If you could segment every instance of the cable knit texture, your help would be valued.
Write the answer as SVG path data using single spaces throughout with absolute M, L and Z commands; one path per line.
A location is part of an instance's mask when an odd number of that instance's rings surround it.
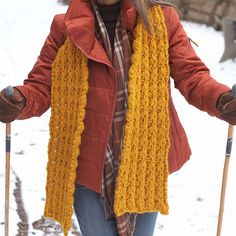
M 157 6 L 150 11 L 150 22 L 153 34 L 148 33 L 140 19 L 135 29 L 133 46 L 134 52 L 131 60 L 132 64 L 129 73 L 128 96 L 128 109 L 126 118 L 124 141 L 120 165 L 116 183 L 114 211 L 118 216 L 127 213 L 160 212 L 164 215 L 168 213 L 167 187 L 168 173 L 168 156 L 170 143 L 169 138 L 168 89 L 169 72 L 168 49 L 168 41 L 165 23 L 161 8 Z M 60 49 L 52 67 L 51 115 L 50 124 L 50 137 L 48 151 L 49 158 L 47 168 L 48 174 L 47 178 L 45 216 L 52 218 L 60 223 L 66 236 L 71 226 L 74 185 L 76 175 L 77 161 L 80 152 L 79 147 L 84 126 L 83 120 L 85 115 L 86 97 L 88 90 L 88 70 L 87 59 L 68 38 Z
M 61 225 L 66 236 L 71 226 L 72 207 L 74 201 L 73 197 L 74 191 L 74 184 L 76 176 L 77 158 L 80 152 L 78 147 L 81 142 L 81 134 L 84 129 L 84 125 L 83 121 L 85 116 L 86 97 L 88 89 L 88 73 L 87 58 L 74 46 L 70 40 L 67 40 L 64 45 L 60 49 L 56 58 L 53 64 L 52 71 L 51 104 L 50 133 L 48 152 L 47 179 L 46 192 L 45 216 L 57 220 Z
M 133 45 L 134 53 L 131 59 L 131 67 L 129 73 L 129 80 L 128 89 L 129 93 L 128 102 L 128 110 L 126 115 L 125 134 L 120 167 L 116 183 L 115 202 L 114 208 L 115 212 L 118 216 L 128 212 L 138 213 L 151 212 L 160 212 L 163 214 L 168 214 L 167 190 L 168 168 L 169 136 L 168 92 L 169 69 L 168 56 L 168 41 L 166 28 L 163 15 L 160 7 L 156 7 L 152 10 L 149 22 L 152 28 L 152 35 L 148 34 L 140 19 L 134 33 L 134 40 Z

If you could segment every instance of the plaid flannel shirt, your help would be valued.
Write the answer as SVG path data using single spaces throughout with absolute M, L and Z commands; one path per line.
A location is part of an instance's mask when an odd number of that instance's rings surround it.
M 135 226 L 136 214 L 126 214 L 119 217 L 115 215 L 113 210 L 114 200 L 115 182 L 117 174 L 121 156 L 122 144 L 124 133 L 125 117 L 127 110 L 128 88 L 127 90 L 128 82 L 128 73 L 131 62 L 132 48 L 129 36 L 126 31 L 122 26 L 121 22 L 122 20 L 122 11 L 118 18 L 115 31 L 114 50 L 112 48 L 106 27 L 100 15 L 98 8 L 93 0 L 90 0 L 95 17 L 96 29 L 96 37 L 102 44 L 108 56 L 109 57 L 116 72 L 118 89 L 117 91 L 116 106 L 112 127 L 105 155 L 105 162 L 103 179 L 102 184 L 102 192 L 101 197 L 104 204 L 105 211 L 107 218 L 111 217 L 115 217 L 119 236 L 132 236 Z

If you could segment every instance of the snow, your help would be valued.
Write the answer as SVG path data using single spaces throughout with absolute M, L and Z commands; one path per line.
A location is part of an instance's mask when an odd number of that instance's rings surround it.
M 174 101 L 180 118 L 188 136 L 193 153 L 189 162 L 179 171 L 169 176 L 169 194 L 170 214 L 166 217 L 159 214 L 154 235 L 163 236 L 198 235 L 207 236 L 216 234 L 222 177 L 224 163 L 228 124 L 204 113 L 189 105 L 174 87 L 172 91 Z M 38 55 L 49 30 L 54 14 L 66 12 L 66 7 L 59 4 L 54 0 L 40 0 L 40 4 L 35 0 L 23 0 L 19 1 L 7 0 L 0 0 L 0 26 L 1 30 L 0 39 L 0 87 L 3 88 L 10 84 L 15 85 L 21 84 L 31 69 Z M 28 215 L 29 229 L 29 235 L 44 235 L 41 231 L 33 229 L 32 223 L 40 219 L 43 213 L 45 198 L 45 189 L 47 154 L 49 111 L 41 117 L 22 121 L 16 121 L 12 123 L 11 178 L 11 194 L 15 188 L 16 174 L 22 182 L 22 191 L 24 207 Z M 236 82 L 235 61 L 229 60 L 220 64 L 219 62 L 224 49 L 224 40 L 222 32 L 216 32 L 213 28 L 188 22 L 182 22 L 185 28 L 191 38 L 199 44 L 198 48 L 194 46 L 198 54 L 210 69 L 213 77 L 217 80 L 230 86 Z M 233 148 L 227 187 L 222 235 L 232 236 L 236 234 L 236 226 L 234 222 L 236 209 L 236 192 L 234 186 L 236 179 L 236 152 L 235 143 Z M 3 235 L 4 227 L 2 223 L 4 219 L 5 153 L 5 124 L 0 123 L 0 235 Z M 16 212 L 16 203 L 12 193 L 10 199 L 10 236 L 17 235 L 17 224 L 20 220 Z

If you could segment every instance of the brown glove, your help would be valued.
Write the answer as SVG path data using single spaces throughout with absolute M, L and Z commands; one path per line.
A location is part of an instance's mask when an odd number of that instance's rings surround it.
M 4 123 L 8 123 L 11 122 L 16 119 L 19 115 L 22 109 L 24 108 L 26 101 L 25 97 L 22 94 L 18 89 L 14 88 L 13 91 L 13 95 L 11 96 L 10 97 L 6 95 L 6 91 L 5 89 L 0 92 L 0 121 Z
M 231 92 L 226 92 L 228 93 L 224 93 L 219 97 L 216 108 L 219 112 L 222 119 L 229 123 L 233 125 L 236 125 L 236 98 L 233 97 Z

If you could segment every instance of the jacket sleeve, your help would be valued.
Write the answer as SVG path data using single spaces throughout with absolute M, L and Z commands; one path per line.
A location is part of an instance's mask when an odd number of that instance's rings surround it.
M 216 108 L 216 104 L 218 99 L 221 94 L 231 89 L 218 82 L 211 77 L 209 69 L 205 65 L 196 54 L 185 31 L 184 30 L 179 19 L 179 17 L 176 11 L 173 7 L 169 7 L 169 27 L 167 23 L 167 26 L 169 34 L 169 52 L 170 72 L 171 76 L 174 80 L 175 86 L 181 93 L 185 97 L 188 102 L 196 107 L 201 110 L 207 112 L 211 115 L 220 118 L 218 112 Z
M 64 22 L 64 15 L 56 15 L 53 20 L 48 37 L 46 39 L 39 56 L 33 68 L 29 74 L 27 79 L 24 81 L 24 85 L 15 87 L 25 96 L 26 100 L 26 105 L 21 112 L 20 116 L 16 119 L 26 119 L 35 116 L 41 116 L 50 106 L 50 98 L 51 76 L 51 71 L 53 62 L 56 56 L 59 49 L 63 44 L 65 40 L 65 36 L 63 32 Z

